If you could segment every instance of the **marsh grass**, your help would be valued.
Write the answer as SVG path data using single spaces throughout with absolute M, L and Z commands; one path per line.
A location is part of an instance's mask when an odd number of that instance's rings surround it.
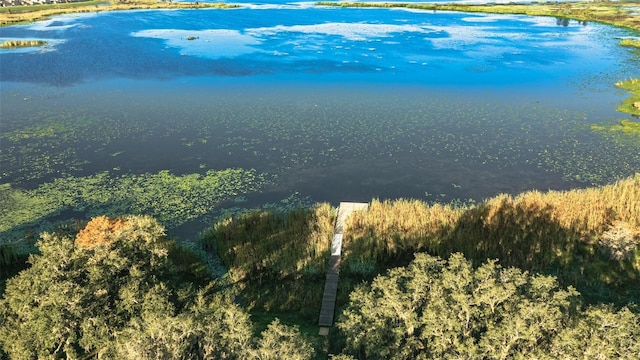
M 245 306 L 251 311 L 276 313 L 293 312 L 307 321 L 313 322 L 317 314 L 317 305 L 321 301 L 336 212 L 329 204 L 323 203 L 309 207 L 286 210 L 252 210 L 220 221 L 202 235 L 202 241 L 206 250 L 215 249 L 229 270 L 228 279 L 233 283 Z
M 415 251 L 426 251 L 434 255 L 446 257 L 455 252 L 462 252 L 468 258 L 478 264 L 489 258 L 497 258 L 503 266 L 515 266 L 526 270 L 553 274 L 568 285 L 574 285 L 584 294 L 597 298 L 614 296 L 613 292 L 637 294 L 633 287 L 640 275 L 640 254 L 635 237 L 640 229 L 640 175 L 606 186 L 568 191 L 528 192 L 515 196 L 499 195 L 476 206 L 461 208 L 444 205 L 431 206 L 415 201 L 374 201 L 368 213 L 357 213 L 347 220 L 344 243 L 345 247 L 345 263 L 369 261 L 386 267 L 406 263 Z M 621 238 L 614 246 L 610 229 L 622 222 L 631 237 Z M 623 251 L 625 256 L 610 257 L 611 249 Z M 610 293 L 602 292 L 605 287 Z
M 329 249 L 333 233 L 335 210 L 327 204 L 318 204 L 309 208 L 300 208 L 287 211 L 279 211 L 255 210 L 243 213 L 235 217 L 230 217 L 215 224 L 213 228 L 202 236 L 203 245 L 208 249 L 215 247 L 225 264 L 233 264 L 233 279 L 238 280 L 247 278 L 258 279 L 265 277 L 282 279 L 292 277 L 296 278 L 303 275 L 324 275 L 329 255 Z
M 372 201 L 367 212 L 354 212 L 346 221 L 340 286 L 346 295 L 359 282 L 368 280 L 389 268 L 408 264 L 416 252 L 426 252 L 444 257 L 459 251 L 478 265 L 490 258 L 498 259 L 503 266 L 515 266 L 528 271 L 552 274 L 566 285 L 574 285 L 588 301 L 625 303 L 638 300 L 637 283 L 640 277 L 640 173 L 634 177 L 605 186 L 567 191 L 526 192 L 517 196 L 499 195 L 476 205 L 466 206 L 431 204 L 416 200 Z M 317 311 L 321 298 L 334 212 L 326 203 L 307 210 L 301 209 L 288 213 L 256 212 L 220 222 L 211 230 L 206 242 L 207 246 L 215 246 L 235 279 L 245 287 L 243 298 L 253 306 L 268 311 L 304 311 L 310 316 L 309 307 Z M 339 299 L 340 305 L 347 299 Z

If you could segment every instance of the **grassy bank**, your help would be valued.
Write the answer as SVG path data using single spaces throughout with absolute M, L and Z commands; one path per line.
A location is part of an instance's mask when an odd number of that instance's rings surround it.
M 464 207 L 426 203 L 418 200 L 372 201 L 368 211 L 354 213 L 346 222 L 339 294 L 347 295 L 355 285 L 393 267 L 409 264 L 417 251 L 444 257 L 459 251 L 476 264 L 492 259 L 498 259 L 501 265 L 557 276 L 563 286 L 574 285 L 589 303 L 611 302 L 621 304 L 639 301 L 637 283 L 640 277 L 640 173 L 634 177 L 606 186 L 568 191 L 527 192 L 517 196 L 500 195 L 473 206 Z M 262 311 L 297 312 L 309 321 L 315 321 L 320 302 L 335 212 L 325 203 L 311 208 L 282 213 L 258 211 L 219 222 L 203 237 L 206 246 L 215 247 L 229 269 L 233 281 L 240 286 L 242 297 L 250 308 Z M 343 304 L 348 300 L 342 296 L 338 301 Z
M 634 15 L 634 11 L 630 7 L 637 6 L 637 2 L 618 2 L 598 1 L 596 2 L 576 2 L 558 3 L 552 2 L 524 4 L 495 4 L 485 5 L 463 4 L 424 4 L 402 3 L 379 3 L 317 2 L 316 5 L 327 6 L 350 7 L 406 8 L 438 11 L 455 11 L 506 14 L 520 14 L 532 16 L 547 16 L 585 21 L 593 21 L 636 30 L 640 30 L 640 16 Z
M 7 26 L 31 22 L 46 19 L 56 15 L 75 13 L 80 13 L 129 10 L 150 9 L 185 9 L 208 8 L 234 8 L 239 6 L 237 5 L 222 3 L 175 2 L 171 2 L 152 0 L 108 1 L 99 0 L 95 1 L 91 1 L 71 3 L 7 7 L 0 7 L 0 26 Z
M 341 7 L 375 7 L 386 8 L 399 7 L 428 10 L 456 11 L 508 14 L 521 14 L 533 16 L 549 16 L 586 21 L 594 21 L 631 29 L 640 30 L 640 16 L 634 15 L 634 11 L 630 8 L 638 5 L 633 2 L 617 2 L 599 1 L 597 2 L 582 2 L 556 3 L 552 2 L 525 4 L 498 4 L 484 5 L 462 4 L 424 4 L 400 3 L 317 2 L 315 5 Z M 70 3 L 26 6 L 0 7 L 0 26 L 5 26 L 45 19 L 51 16 L 60 14 L 103 11 L 138 9 L 161 9 L 208 8 L 234 8 L 242 5 L 219 3 L 174 2 L 151 0 L 109 1 L 96 0 L 92 1 Z

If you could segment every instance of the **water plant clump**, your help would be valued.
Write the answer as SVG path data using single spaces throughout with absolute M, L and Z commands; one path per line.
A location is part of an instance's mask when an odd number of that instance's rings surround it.
M 631 142 L 639 140 L 640 138 L 640 124 L 639 122 L 623 119 L 616 124 L 608 125 L 592 125 L 591 128 L 595 131 L 599 132 L 612 137 L 616 142 L 622 142 L 628 139 L 636 139 Z
M 622 39 L 619 44 L 622 46 L 632 47 L 635 48 L 639 48 L 640 50 L 640 40 L 636 39 L 626 38 L 627 39 Z
M 635 116 L 640 116 L 640 78 L 632 78 L 627 80 L 616 83 L 616 87 L 627 90 L 631 95 L 629 98 L 625 99 L 621 105 L 618 108 L 619 111 L 625 112 Z
M 234 169 L 217 171 L 210 170 L 203 174 L 174 175 L 167 171 L 117 176 L 107 172 L 85 177 L 73 177 L 59 178 L 30 190 L 17 189 L 8 184 L 0 185 L 0 198 L 5 199 L 7 205 L 0 210 L 0 232 L 4 241 L 20 240 L 30 229 L 38 229 L 65 211 L 72 211 L 80 218 L 104 215 L 115 217 L 125 214 L 145 214 L 155 216 L 165 227 L 172 228 L 211 212 L 220 203 L 234 198 L 241 194 L 247 194 L 259 190 L 268 183 L 266 176 L 258 173 L 254 170 Z
M 42 40 L 9 40 L 11 41 L 7 41 L 0 43 L 0 48 L 13 48 L 30 47 L 34 47 L 43 46 L 47 44 L 47 42 Z

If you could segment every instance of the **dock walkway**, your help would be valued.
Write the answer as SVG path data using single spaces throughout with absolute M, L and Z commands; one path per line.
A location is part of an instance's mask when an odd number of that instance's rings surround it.
M 360 210 L 364 210 L 368 208 L 368 203 L 341 202 L 338 211 L 333 239 L 331 245 L 331 255 L 329 261 L 319 320 L 320 331 L 320 335 L 327 335 L 329 327 L 333 325 L 339 277 L 339 271 L 341 259 L 342 244 L 344 228 L 346 219 L 353 211 Z

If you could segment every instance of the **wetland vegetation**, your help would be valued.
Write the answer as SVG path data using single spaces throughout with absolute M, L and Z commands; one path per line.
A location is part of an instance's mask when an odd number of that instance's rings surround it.
M 272 101 L 269 93 L 252 96 L 244 86 L 231 97 L 192 92 L 188 97 L 161 96 L 141 105 L 115 87 L 103 92 L 83 91 L 79 102 L 62 100 L 78 94 L 61 86 L 35 100 L 22 89 L 11 91 L 13 109 L 3 109 L 0 160 L 3 164 L 0 203 L 0 358 L 66 358 L 144 359 L 159 358 L 288 359 L 543 358 L 638 358 L 640 354 L 640 133 L 640 81 L 634 76 L 615 85 L 631 95 L 617 109 L 631 118 L 619 119 L 583 111 L 537 102 L 511 104 L 485 99 L 466 99 L 450 106 L 445 95 L 395 93 L 363 100 L 337 93 L 329 100 L 320 96 L 288 96 L 286 101 Z M 275 203 L 246 200 L 262 191 L 294 187 L 296 177 L 321 178 L 323 187 L 347 186 L 328 179 L 339 160 L 363 173 L 383 162 L 399 178 L 408 166 L 442 172 L 431 187 L 416 185 L 422 199 L 372 199 L 368 211 L 352 213 L 345 226 L 335 329 L 326 337 L 317 336 L 317 322 L 336 214 L 333 205 L 294 196 Z M 443 4 L 317 3 L 321 5 L 352 7 L 390 7 L 538 15 L 610 24 L 639 31 L 638 20 L 626 2 L 491 5 Z M 459 198 L 469 183 L 451 183 L 444 170 L 454 164 L 468 172 L 504 170 L 521 181 L 534 169 L 580 187 L 562 191 L 516 191 L 474 199 Z M 0 23 L 6 26 L 62 13 L 150 8 L 231 7 L 236 5 L 133 1 L 105 6 L 95 2 L 42 7 L 29 14 L 0 9 Z M 169 233 L 195 224 L 208 224 L 200 236 L 176 242 Z M 177 36 L 191 44 L 213 41 L 207 32 L 189 30 Z M 104 96 L 110 100 L 106 108 L 88 111 L 81 103 Z M 367 58 L 383 52 L 371 38 L 365 44 Z M 637 49 L 638 39 L 622 39 L 618 44 Z M 148 163 L 152 156 L 163 158 L 160 168 Z M 377 180 L 390 189 L 398 178 Z M 365 36 L 349 27 L 351 37 Z M 348 189 L 355 191 L 363 185 L 357 182 Z M 184 51 L 180 61 L 194 57 Z M 604 76 L 589 81 L 612 80 Z
M 39 253 L 30 257 L 30 266 L 8 281 L 0 306 L 0 346 L 11 358 L 40 357 L 47 355 L 145 359 L 161 355 L 176 358 L 274 358 L 283 354 L 293 359 L 323 358 L 330 354 L 343 359 L 412 359 L 417 356 L 438 357 L 466 355 L 472 358 L 577 357 L 633 358 L 640 353 L 637 281 L 640 273 L 640 174 L 604 187 L 558 192 L 530 192 L 514 197 L 502 195 L 475 205 L 460 206 L 424 203 L 416 200 L 373 201 L 369 211 L 353 213 L 345 226 L 344 255 L 339 292 L 337 330 L 327 338 L 315 336 L 315 325 L 336 211 L 326 204 L 288 210 L 255 210 L 221 220 L 201 237 L 205 248 L 216 248 L 230 272 L 223 278 L 213 279 L 204 255 L 165 238 L 163 226 L 148 216 L 94 217 L 84 228 L 66 233 L 43 234 L 37 244 Z
M 0 48 L 10 48 L 31 47 L 35 47 L 42 46 L 46 45 L 46 42 L 41 40 L 14 40 L 10 41 L 5 41 L 1 43 L 0 44 Z

